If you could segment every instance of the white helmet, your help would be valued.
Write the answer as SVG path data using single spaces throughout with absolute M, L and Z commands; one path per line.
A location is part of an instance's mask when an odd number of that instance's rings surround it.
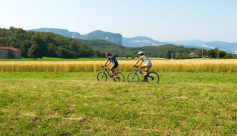
M 145 54 L 144 53 L 143 51 L 140 51 L 136 54 L 141 55 Z

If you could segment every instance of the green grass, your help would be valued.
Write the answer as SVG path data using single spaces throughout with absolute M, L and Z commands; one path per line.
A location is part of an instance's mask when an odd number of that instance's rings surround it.
M 48 57 L 44 57 L 41 59 L 33 59 L 29 58 L 15 59 L 0 59 L 0 61 L 104 61 L 108 58 L 76 58 L 72 59 L 56 58 Z M 127 58 L 121 57 L 115 58 L 118 60 L 135 60 L 139 58 L 131 59 L 131 57 Z
M 115 83 L 110 79 L 106 82 L 100 82 L 96 81 L 96 77 L 97 73 L 84 72 L 80 73 L 53 73 L 1 72 L 0 77 L 0 135 L 236 135 L 237 131 L 237 74 L 225 73 L 198 73 L 176 72 L 160 72 L 160 83 L 156 85 L 152 85 L 140 82 L 136 85 L 127 83 Z

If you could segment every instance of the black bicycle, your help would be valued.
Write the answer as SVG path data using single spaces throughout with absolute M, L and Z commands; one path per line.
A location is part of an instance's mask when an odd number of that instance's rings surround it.
M 130 83 L 135 83 L 135 84 L 139 81 L 139 77 L 137 73 L 137 72 L 140 73 L 140 74 L 143 78 L 144 80 L 142 81 L 147 82 L 151 84 L 157 84 L 159 81 L 159 75 L 155 72 L 149 72 L 147 76 L 143 76 L 143 74 L 141 70 L 140 71 L 139 66 L 135 66 L 133 67 L 137 67 L 136 68 L 135 72 L 130 72 L 127 77 L 127 81 Z
M 116 82 L 124 82 L 124 75 L 120 72 L 116 72 L 113 70 L 115 77 L 114 79 L 113 75 L 106 69 L 106 66 L 101 66 L 104 68 L 103 72 L 99 72 L 97 75 L 97 80 L 100 81 L 107 81 L 107 75 L 108 74 L 110 78 L 111 78 Z M 105 73 L 107 72 L 107 74 Z

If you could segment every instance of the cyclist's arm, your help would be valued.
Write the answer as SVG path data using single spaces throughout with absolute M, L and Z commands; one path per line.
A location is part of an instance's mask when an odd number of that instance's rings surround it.
M 141 60 L 140 66 L 141 66 L 143 62 Z
M 105 67 L 106 65 L 107 64 L 109 60 L 108 59 L 104 65 Z M 109 64 L 110 64 L 110 63 L 109 62 Z
M 134 65 L 134 66 L 142 59 L 142 55 Z
M 108 65 L 112 62 L 108 61 L 110 62 L 106 65 Z

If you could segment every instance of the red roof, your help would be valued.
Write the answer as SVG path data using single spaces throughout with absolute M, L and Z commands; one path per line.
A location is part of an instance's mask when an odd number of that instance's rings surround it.
M 0 47 L 0 49 L 7 50 L 11 50 L 16 52 L 20 52 L 21 51 L 13 47 Z

